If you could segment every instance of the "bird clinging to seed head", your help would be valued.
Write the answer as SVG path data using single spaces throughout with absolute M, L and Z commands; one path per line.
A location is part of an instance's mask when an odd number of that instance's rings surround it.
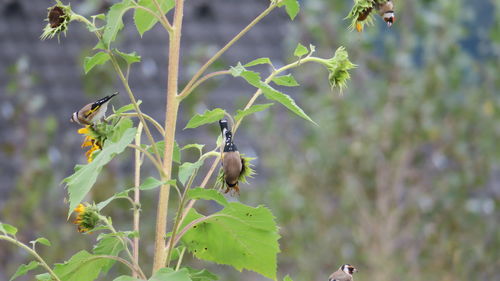
M 226 193 L 233 189 L 239 194 L 239 190 L 238 181 L 240 176 L 244 171 L 244 167 L 245 167 L 243 158 L 241 157 L 235 144 L 234 144 L 231 130 L 228 128 L 228 124 L 227 120 L 220 120 L 219 122 L 224 142 L 224 146 L 222 154 L 222 163 L 224 178 L 224 182 L 227 188 L 224 193 Z
M 338 270 L 331 274 L 328 280 L 329 281 L 352 281 L 353 279 L 353 273 L 357 272 L 358 270 L 351 265 L 349 264 L 343 264 Z
M 70 119 L 71 122 L 77 123 L 81 125 L 92 125 L 103 120 L 107 111 L 107 107 L 111 99 L 119 93 L 117 92 L 113 94 L 100 99 L 92 103 L 89 103 L 79 110 L 73 113 Z
M 389 1 L 384 1 L 376 3 L 376 8 L 380 15 L 386 23 L 388 27 L 391 27 L 392 25 L 395 21 L 396 20 L 394 10 L 394 5 L 392 0 L 387 0 Z

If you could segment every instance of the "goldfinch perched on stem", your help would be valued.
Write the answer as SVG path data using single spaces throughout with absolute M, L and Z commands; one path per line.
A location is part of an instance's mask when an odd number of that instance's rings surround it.
M 105 117 L 108 105 L 111 99 L 119 93 L 117 92 L 113 94 L 108 96 L 107 96 L 92 103 L 86 105 L 82 108 L 72 114 L 70 121 L 77 123 L 81 125 L 92 125 L 103 120 Z
M 236 146 L 233 141 L 232 133 L 229 129 L 227 120 L 220 120 L 219 122 L 224 142 L 224 146 L 222 154 L 222 164 L 224 180 L 226 187 L 225 193 L 228 193 L 233 188 L 239 195 L 239 190 L 238 181 L 241 175 L 244 171 L 244 159 L 240 155 L 238 151 Z
M 358 270 L 351 265 L 349 264 L 343 264 L 338 270 L 331 274 L 328 280 L 329 281 L 352 281 L 353 279 L 353 273 L 357 272 Z

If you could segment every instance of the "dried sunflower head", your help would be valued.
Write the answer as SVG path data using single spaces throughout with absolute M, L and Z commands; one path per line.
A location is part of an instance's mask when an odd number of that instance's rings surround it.
M 69 5 L 64 5 L 58 0 L 56 0 L 56 5 L 48 8 L 48 12 L 46 21 L 49 21 L 45 27 L 41 36 L 41 40 L 50 39 L 57 35 L 59 39 L 60 32 L 66 33 L 68 25 L 71 20 L 73 13 Z

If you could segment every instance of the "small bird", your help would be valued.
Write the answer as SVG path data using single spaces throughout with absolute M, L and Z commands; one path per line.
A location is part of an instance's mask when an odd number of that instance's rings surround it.
M 343 264 L 338 270 L 331 274 L 328 280 L 329 281 L 352 281 L 353 279 L 353 273 L 357 272 L 358 270 L 351 265 L 349 264 Z
M 376 8 L 379 13 L 379 14 L 387 24 L 388 28 L 389 26 L 390 28 L 395 21 L 396 20 L 394 10 L 394 5 L 392 0 L 387 0 L 389 1 L 378 2 L 375 4 Z
M 239 190 L 238 181 L 240 176 L 243 172 L 244 168 L 244 161 L 237 149 L 237 148 L 233 141 L 232 133 L 229 129 L 227 120 L 220 120 L 219 122 L 222 134 L 224 141 L 224 146 L 222 154 L 222 164 L 224 176 L 224 180 L 227 187 L 224 193 L 228 193 L 230 189 L 234 189 L 239 195 Z
M 107 96 L 92 103 L 89 103 L 79 110 L 73 113 L 70 119 L 71 123 L 72 121 L 81 125 L 92 125 L 97 122 L 102 121 L 105 116 L 109 102 L 112 98 L 118 94 L 118 92 L 114 93 L 114 94 Z

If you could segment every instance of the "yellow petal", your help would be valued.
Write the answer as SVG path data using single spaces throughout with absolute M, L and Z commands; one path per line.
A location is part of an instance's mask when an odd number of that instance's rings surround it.
M 80 134 L 88 134 L 89 132 L 89 128 L 87 127 L 83 127 L 85 128 L 80 128 L 77 132 Z
M 363 30 L 363 25 L 359 22 L 357 22 L 356 25 L 356 29 L 359 33 L 360 32 Z

